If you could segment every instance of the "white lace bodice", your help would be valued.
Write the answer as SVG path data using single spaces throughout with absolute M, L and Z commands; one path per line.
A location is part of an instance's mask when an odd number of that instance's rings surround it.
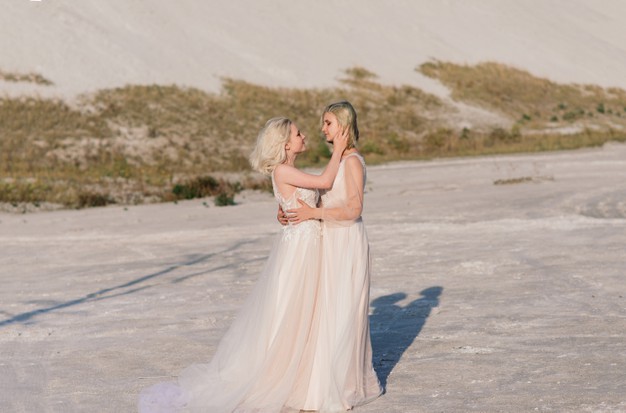
M 274 195 L 283 211 L 299 208 L 300 206 L 297 199 L 300 199 L 312 207 L 316 208 L 319 198 L 319 192 L 317 189 L 297 188 L 291 196 L 285 198 L 279 191 L 272 173 L 272 183 Z M 284 236 L 288 239 L 298 234 L 299 235 L 304 234 L 318 237 L 321 235 L 320 222 L 316 220 L 309 220 L 295 225 L 289 224 L 283 226 Z

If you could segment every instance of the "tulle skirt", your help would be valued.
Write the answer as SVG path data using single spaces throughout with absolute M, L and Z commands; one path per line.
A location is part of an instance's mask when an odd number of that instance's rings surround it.
M 161 383 L 146 389 L 140 395 L 139 409 L 141 413 L 191 412 L 196 413 L 273 413 L 312 410 L 320 412 L 340 412 L 368 402 L 380 395 L 382 390 L 372 365 L 372 352 L 368 321 L 370 272 L 369 246 L 364 226 L 360 219 L 348 225 L 340 226 L 324 225 L 320 243 L 320 224 L 316 221 L 310 221 L 285 229 L 272 250 L 257 284 L 232 325 L 226 333 L 210 363 L 193 365 L 181 372 L 177 383 Z
M 274 245 L 256 285 L 231 326 L 221 341 L 215 354 L 209 363 L 192 365 L 181 372 L 176 383 L 161 383 L 146 389 L 139 395 L 139 411 L 143 413 L 188 412 L 201 413 L 274 413 L 301 409 L 305 402 L 306 390 L 297 388 L 296 383 L 308 382 L 312 371 L 314 351 L 317 344 L 318 318 L 315 314 L 318 299 L 321 261 L 320 224 L 316 221 L 309 221 L 293 227 L 286 227 Z
M 322 265 L 316 316 L 320 318 L 316 323 L 318 328 L 312 374 L 308 376 L 309 381 L 303 385 L 307 390 L 307 398 L 304 404 L 306 410 L 314 410 L 326 412 L 344 411 L 356 406 L 364 404 L 380 396 L 382 390 L 372 364 L 372 351 L 369 327 L 370 262 L 368 238 L 361 218 L 350 224 L 344 222 L 340 225 L 329 223 L 322 223 Z

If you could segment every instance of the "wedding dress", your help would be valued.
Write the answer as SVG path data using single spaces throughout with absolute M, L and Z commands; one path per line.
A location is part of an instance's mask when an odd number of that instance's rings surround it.
M 296 389 L 296 383 L 307 382 L 312 370 L 318 318 L 315 314 L 319 285 L 321 256 L 320 221 L 311 220 L 299 224 L 284 226 L 274 246 L 254 288 L 231 326 L 221 341 L 215 354 L 208 364 L 195 364 L 182 371 L 176 383 L 161 383 L 143 390 L 139 398 L 139 412 L 144 413 L 186 412 L 201 413 L 272 413 L 299 410 L 304 406 L 307 389 Z M 298 197 L 314 207 L 319 196 L 316 190 L 298 188 L 292 196 L 284 199 L 273 182 L 275 196 L 284 210 L 298 207 Z
M 366 175 L 364 159 L 357 153 L 352 153 L 342 160 L 332 188 L 321 195 L 324 212 L 322 223 L 322 266 L 316 313 L 319 317 L 313 368 L 308 387 L 306 410 L 331 411 L 340 411 L 364 404 L 378 397 L 382 390 L 372 364 L 372 352 L 369 325 L 370 260 L 368 239 L 361 216 Z M 349 173 L 345 167 L 350 158 L 360 163 L 362 168 L 352 168 L 359 173 Z

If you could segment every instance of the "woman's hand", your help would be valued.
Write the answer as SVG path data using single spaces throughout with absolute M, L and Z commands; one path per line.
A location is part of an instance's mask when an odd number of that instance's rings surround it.
M 314 208 L 310 207 L 307 203 L 300 199 L 297 200 L 301 206 L 300 208 L 292 209 L 285 211 L 288 218 L 288 222 L 291 224 L 297 224 L 304 221 L 311 219 L 317 219 L 318 208 Z
M 338 151 L 339 153 L 343 153 L 347 146 L 349 134 L 349 128 L 345 128 L 338 130 L 333 139 L 333 152 Z
M 283 226 L 288 224 L 290 222 L 289 221 L 285 213 L 280 205 L 278 207 L 277 219 L 280 224 L 283 225 Z

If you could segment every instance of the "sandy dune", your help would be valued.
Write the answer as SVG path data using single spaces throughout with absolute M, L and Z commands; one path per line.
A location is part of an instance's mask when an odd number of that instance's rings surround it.
M 376 367 L 388 393 L 358 412 L 486 412 L 569 411 L 606 412 L 625 411 L 626 291 L 624 276 L 626 257 L 626 146 L 613 144 L 600 149 L 556 153 L 393 164 L 369 168 L 365 217 L 373 252 L 372 311 L 371 320 Z M 138 389 L 174 374 L 191 362 L 208 359 L 256 277 L 280 228 L 274 219 L 276 204 L 268 194 L 249 194 L 237 207 L 219 208 L 200 200 L 171 204 L 102 208 L 21 215 L 0 214 L 0 412 L 132 412 Z M 524 182 L 494 185 L 494 181 Z
M 4 1 L 0 18 L 0 70 L 23 73 L 39 73 L 56 84 L 50 87 L 0 81 L 0 91 L 11 94 L 37 93 L 43 95 L 74 96 L 79 93 L 128 84 L 172 83 L 199 87 L 206 90 L 219 90 L 222 76 L 243 79 L 261 84 L 294 87 L 314 87 L 334 85 L 344 69 L 358 65 L 379 74 L 383 82 L 412 84 L 439 94 L 447 93 L 441 85 L 414 72 L 416 66 L 431 59 L 473 63 L 492 60 L 526 69 L 536 75 L 563 82 L 589 83 L 626 88 L 626 42 L 626 3 L 620 0 L 524 0 L 454 0 L 440 1 L 420 0 L 364 1 L 360 0 L 300 2 L 276 0 L 257 1 L 137 0 L 44 0 L 39 2 L 25 1 Z

